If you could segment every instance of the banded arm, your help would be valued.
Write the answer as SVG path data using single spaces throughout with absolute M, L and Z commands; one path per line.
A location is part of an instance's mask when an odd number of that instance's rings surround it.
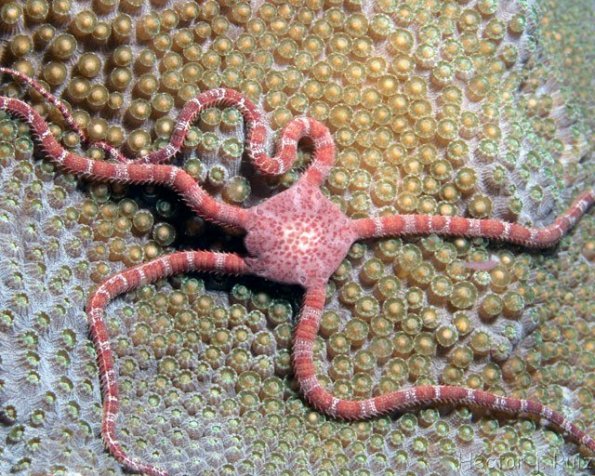
M 48 125 L 38 112 L 26 103 L 18 99 L 4 97 L 0 96 L 0 109 L 23 118 L 29 124 L 47 155 L 49 160 L 74 174 L 88 177 L 97 180 L 125 183 L 150 183 L 165 186 L 174 190 L 183 198 L 194 211 L 205 219 L 225 224 L 243 227 L 247 219 L 247 212 L 242 208 L 215 200 L 187 173 L 179 167 L 167 165 L 157 165 L 128 162 L 124 163 L 116 163 L 92 160 L 65 149 L 54 137 L 50 130 Z
M 308 117 L 293 119 L 282 131 L 275 156 L 268 156 L 265 152 L 267 131 L 261 115 L 254 104 L 239 92 L 231 89 L 219 88 L 203 92 L 186 103 L 176 119 L 176 126 L 168 144 L 162 148 L 133 161 L 142 163 L 155 164 L 166 162 L 179 152 L 192 124 L 204 109 L 217 106 L 232 106 L 237 108 L 246 122 L 247 132 L 246 151 L 256 170 L 266 175 L 276 175 L 284 173 L 290 169 L 297 157 L 297 145 L 301 138 L 311 138 L 314 148 L 314 157 L 308 173 L 312 182 L 321 185 L 326 177 L 334 161 L 335 149 L 334 142 L 328 128 L 320 122 Z M 50 92 L 46 90 L 40 82 L 18 71 L 0 66 L 0 73 L 8 74 L 30 86 L 61 112 L 67 125 L 79 135 L 84 143 L 89 144 L 88 136 L 83 129 L 79 127 L 67 106 Z M 131 161 L 119 149 L 104 141 L 96 141 L 91 145 L 101 148 L 117 161 L 126 163 Z
M 67 106 L 55 96 L 44 88 L 41 83 L 18 71 L 0 66 L 0 72 L 11 75 L 30 86 L 61 112 L 67 125 L 79 135 L 83 142 L 105 150 L 117 162 L 127 165 L 156 164 L 167 162 L 180 151 L 191 125 L 203 110 L 215 106 L 234 106 L 239 110 L 245 121 L 247 130 L 246 152 L 254 167 L 261 173 L 267 175 L 278 175 L 290 170 L 297 157 L 297 147 L 300 140 L 306 138 L 312 141 L 314 155 L 311 163 L 307 168 L 302 179 L 312 185 L 319 186 L 323 184 L 335 160 L 335 147 L 333 138 L 328 128 L 320 122 L 308 117 L 297 118 L 288 123 L 281 133 L 277 146 L 277 155 L 269 156 L 265 153 L 267 130 L 262 117 L 254 104 L 240 93 L 234 90 L 223 88 L 209 90 L 198 95 L 187 103 L 178 115 L 175 128 L 168 144 L 160 149 L 133 161 L 128 159 L 120 150 L 104 141 L 90 143 L 84 130 L 77 124 Z M 1 98 L 2 108 L 21 116 L 30 124 L 41 139 L 45 149 L 50 151 L 45 142 L 51 140 L 48 126 L 44 119 L 32 108 L 22 101 L 10 98 Z M 59 146 L 53 148 L 55 161 L 61 158 L 63 149 Z M 116 168 L 113 172 L 119 172 L 125 182 L 126 168 Z M 77 169 L 72 172 L 83 173 Z M 112 175 L 111 180 L 118 179 Z M 235 225 L 239 223 L 229 223 Z
M 522 225 L 493 219 L 474 219 L 435 215 L 396 215 L 355 220 L 353 225 L 360 239 L 374 237 L 394 236 L 435 233 L 439 235 L 456 236 L 482 237 L 520 244 L 524 246 L 536 248 L 545 248 L 555 245 L 574 225 L 578 220 L 595 202 L 595 190 L 591 190 L 581 194 L 572 204 L 566 212 L 561 215 L 550 225 L 542 228 L 526 227 Z
M 426 385 L 409 388 L 393 392 L 377 397 L 360 400 L 338 399 L 322 387 L 316 375 L 316 370 L 313 359 L 313 346 L 319 327 L 325 300 L 325 288 L 315 288 L 306 291 L 301 315 L 296 328 L 293 349 L 293 357 L 295 373 L 301 389 L 308 401 L 320 411 L 333 417 L 349 420 L 361 420 L 418 406 L 427 406 L 446 402 L 457 405 L 467 405 L 500 411 L 515 415 L 526 414 L 542 418 L 567 432 L 574 439 L 587 447 L 590 451 L 595 452 L 595 441 L 562 415 L 535 401 L 498 396 L 484 391 L 469 389 L 464 387 L 440 385 Z
M 124 271 L 114 275 L 101 284 L 90 297 L 87 306 L 87 311 L 91 336 L 95 346 L 100 375 L 103 400 L 103 408 L 101 432 L 105 444 L 110 453 L 128 470 L 154 476 L 167 476 L 166 472 L 128 456 L 118 441 L 116 433 L 116 422 L 119 411 L 119 390 L 112 349 L 109 340 L 108 330 L 105 321 L 105 309 L 109 302 L 119 295 L 143 285 L 174 274 L 195 271 L 207 271 L 237 275 L 246 273 L 248 269 L 243 259 L 236 255 L 203 251 L 191 251 L 174 253 Z
M 85 131 L 78 124 L 72 115 L 68 107 L 58 98 L 50 92 L 38 81 L 19 71 L 4 67 L 0 67 L 0 73 L 7 74 L 21 81 L 26 84 L 38 93 L 47 101 L 58 109 L 62 115 L 67 126 L 71 129 L 76 132 L 81 139 L 83 143 L 87 144 L 91 143 Z M 92 145 L 99 147 L 118 160 L 123 161 L 128 160 L 117 148 L 104 141 L 92 142 Z
M 191 100 L 183 107 L 176 120 L 177 124 L 167 145 L 161 149 L 139 159 L 146 163 L 162 163 L 168 161 L 180 150 L 192 124 L 203 110 L 217 106 L 232 106 L 238 109 L 246 124 L 246 152 L 254 167 L 261 173 L 267 175 L 277 175 L 285 173 L 291 168 L 297 157 L 297 145 L 302 138 L 311 139 L 314 150 L 313 160 L 306 172 L 307 178 L 311 183 L 321 185 L 329 172 L 335 157 L 335 146 L 329 129 L 323 124 L 309 117 L 297 118 L 288 123 L 281 133 L 277 145 L 276 155 L 270 156 L 265 153 L 267 130 L 262 117 L 253 103 L 239 92 L 231 89 L 219 88 L 203 92 Z

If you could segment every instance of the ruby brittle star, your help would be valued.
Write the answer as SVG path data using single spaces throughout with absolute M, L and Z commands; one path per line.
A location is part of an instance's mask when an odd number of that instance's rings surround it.
M 47 123 L 35 109 L 19 99 L 0 97 L 0 108 L 27 121 L 48 158 L 65 170 L 92 180 L 126 183 L 147 183 L 165 186 L 177 192 L 193 211 L 205 219 L 245 230 L 247 256 L 209 251 L 176 252 L 117 273 L 102 283 L 91 295 L 86 308 L 92 337 L 97 353 L 103 401 L 101 433 L 108 450 L 127 470 L 154 475 L 166 475 L 166 471 L 131 457 L 124 451 L 117 437 L 116 424 L 119 411 L 119 390 L 113 354 L 105 321 L 105 306 L 119 295 L 171 275 L 198 271 L 237 275 L 254 275 L 281 283 L 301 285 L 305 291 L 303 304 L 296 328 L 293 345 L 293 368 L 301 390 L 312 406 L 331 417 L 348 420 L 361 420 L 409 408 L 445 403 L 486 408 L 515 415 L 531 415 L 541 418 L 568 433 L 572 438 L 595 453 L 595 441 L 561 414 L 536 401 L 507 397 L 459 386 L 441 385 L 423 385 L 400 390 L 376 397 L 359 400 L 339 399 L 323 388 L 317 376 L 313 356 L 313 349 L 326 299 L 326 284 L 354 242 L 361 239 L 430 234 L 459 237 L 480 237 L 514 243 L 533 248 L 543 248 L 555 245 L 595 201 L 595 190 L 580 194 L 568 210 L 547 227 L 533 228 L 494 219 L 477 219 L 432 215 L 394 215 L 372 218 L 350 219 L 319 190 L 335 159 L 335 145 L 329 130 L 324 124 L 306 116 L 293 120 L 282 130 L 275 157 L 266 154 L 267 129 L 257 108 L 240 93 L 227 89 L 214 89 L 202 93 L 187 103 L 178 115 L 176 127 L 167 146 L 136 160 L 129 160 L 116 149 L 104 143 L 94 143 L 112 156 L 113 162 L 92 160 L 65 149 L 53 136 Z M 313 155 L 311 162 L 297 182 L 288 189 L 250 208 L 242 208 L 215 200 L 183 169 L 166 163 L 179 152 L 191 124 L 204 108 L 233 105 L 242 114 L 247 130 L 246 153 L 256 170 L 263 175 L 277 175 L 288 171 L 296 159 L 299 140 L 307 139 L 312 143 Z M 0 72 L 9 73 L 35 89 L 65 115 L 66 123 L 85 138 L 65 105 L 33 79 L 7 68 L 0 68 Z

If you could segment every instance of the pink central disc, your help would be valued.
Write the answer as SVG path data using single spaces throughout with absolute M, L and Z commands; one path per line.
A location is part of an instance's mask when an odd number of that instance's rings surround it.
M 245 242 L 246 247 L 251 257 L 245 259 L 253 273 L 274 281 L 311 287 L 324 285 L 343 259 L 356 237 L 351 220 L 342 213 L 339 208 L 321 193 L 319 189 L 300 182 L 288 189 L 248 211 L 250 215 Z

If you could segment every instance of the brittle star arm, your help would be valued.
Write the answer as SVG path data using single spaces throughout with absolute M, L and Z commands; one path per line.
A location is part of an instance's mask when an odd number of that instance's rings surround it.
M 458 386 L 438 385 L 423 385 L 396 391 L 372 398 L 357 400 L 339 399 L 323 388 L 317 376 L 313 356 L 314 343 L 319 327 L 326 296 L 324 287 L 306 289 L 303 307 L 296 327 L 293 348 L 293 359 L 295 375 L 307 400 L 320 411 L 333 417 L 349 420 L 361 420 L 414 407 L 427 406 L 443 403 L 466 405 L 500 411 L 515 415 L 531 415 L 542 418 L 567 432 L 574 439 L 585 446 L 591 451 L 595 453 L 595 442 L 592 438 L 562 415 L 536 401 L 499 396 L 483 391 Z
M 147 464 L 129 457 L 121 446 L 116 435 L 116 422 L 119 410 L 119 390 L 115 366 L 107 328 L 104 317 L 105 309 L 109 302 L 119 295 L 144 285 L 175 274 L 196 271 L 203 271 L 238 275 L 247 273 L 248 269 L 243 259 L 235 254 L 218 253 L 205 251 L 190 251 L 173 253 L 116 274 L 102 283 L 90 297 L 86 308 L 90 326 L 90 333 L 96 349 L 102 389 L 103 403 L 102 425 L 101 430 L 104 442 L 110 453 L 128 470 L 156 476 L 166 476 L 166 472 Z
M 192 124 L 203 110 L 217 106 L 231 106 L 236 107 L 244 119 L 247 128 L 246 141 L 247 154 L 256 170 L 265 175 L 279 175 L 289 170 L 297 158 L 297 145 L 302 138 L 311 139 L 314 149 L 314 156 L 311 164 L 305 173 L 311 183 L 321 185 L 334 162 L 335 148 L 331 133 L 325 125 L 309 117 L 296 118 L 289 122 L 281 132 L 276 155 L 268 156 L 265 150 L 266 146 L 267 130 L 261 114 L 253 103 L 239 92 L 231 89 L 217 88 L 202 93 L 186 103 L 176 119 L 176 126 L 168 144 L 156 151 L 134 160 L 141 163 L 156 164 L 167 162 L 179 152 Z M 30 86 L 61 112 L 67 125 L 79 135 L 84 143 L 89 143 L 87 135 L 77 123 L 66 105 L 34 79 L 21 72 L 5 67 L 0 67 L 0 72 L 11 75 Z M 91 144 L 104 150 L 116 161 L 127 163 L 131 161 L 117 148 L 104 141 L 96 141 Z
M 565 213 L 561 214 L 553 223 L 545 227 L 527 227 L 519 224 L 502 221 L 495 219 L 474 219 L 435 215 L 394 215 L 354 220 L 353 225 L 359 238 L 383 237 L 434 233 L 439 235 L 454 236 L 481 237 L 519 244 L 527 247 L 544 248 L 555 245 L 574 225 L 578 220 L 595 202 L 595 190 L 590 190 L 582 193 L 572 204 Z
M 219 88 L 203 92 L 191 100 L 183 107 L 176 120 L 177 124 L 167 145 L 162 148 L 139 159 L 147 163 L 162 163 L 168 161 L 180 150 L 192 124 L 203 110 L 215 106 L 232 106 L 238 109 L 245 122 L 246 128 L 246 152 L 252 164 L 257 171 L 265 175 L 277 175 L 285 173 L 291 168 L 297 157 L 297 147 L 300 140 L 306 138 L 311 140 L 314 150 L 313 160 L 304 174 L 312 184 L 321 185 L 334 161 L 335 151 L 334 141 L 327 127 L 314 119 L 307 117 L 296 118 L 289 122 L 281 132 L 277 145 L 276 155 L 272 156 L 267 155 L 266 150 L 267 129 L 260 113 L 252 102 L 238 91 L 224 88 Z
M 58 98 L 50 92 L 38 81 L 25 74 L 13 69 L 4 67 L 0 67 L 0 73 L 8 74 L 25 83 L 42 96 L 46 100 L 57 108 L 63 116 L 65 122 L 69 128 L 76 132 L 84 143 L 88 144 L 90 141 L 85 131 L 78 124 L 72 115 L 68 107 Z M 102 149 L 118 161 L 125 161 L 128 159 L 117 148 L 104 141 L 96 141 L 91 144 Z
M 177 192 L 186 201 L 190 208 L 205 219 L 224 224 L 242 227 L 248 218 L 244 209 L 215 200 L 187 173 L 179 167 L 168 165 L 156 165 L 127 162 L 123 163 L 116 163 L 92 160 L 65 149 L 54 137 L 45 121 L 38 112 L 26 103 L 18 99 L 0 96 L 0 109 L 5 110 L 22 118 L 27 121 L 48 156 L 48 159 L 70 172 L 96 180 L 124 183 L 149 183 L 166 186 Z
M 188 102 L 183 108 L 176 119 L 176 126 L 168 144 L 156 151 L 134 160 L 143 163 L 158 164 L 168 162 L 180 151 L 191 125 L 203 110 L 217 106 L 231 106 L 236 107 L 244 119 L 247 131 L 246 136 L 246 154 L 257 171 L 264 175 L 279 175 L 289 171 L 297 157 L 298 142 L 302 139 L 310 139 L 313 147 L 313 160 L 302 176 L 313 185 L 322 185 L 334 161 L 335 155 L 335 146 L 329 129 L 320 122 L 308 117 L 296 118 L 289 122 L 281 132 L 277 142 L 276 155 L 270 156 L 266 153 L 267 130 L 262 117 L 254 104 L 240 93 L 232 89 L 220 88 L 203 92 Z M 127 161 L 127 158 L 116 149 L 102 141 L 92 144 L 104 148 L 118 161 Z

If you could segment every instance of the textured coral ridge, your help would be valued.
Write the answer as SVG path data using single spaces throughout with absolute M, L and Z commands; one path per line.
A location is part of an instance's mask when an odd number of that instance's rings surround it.
M 327 421 L 293 397 L 286 379 L 291 307 L 239 286 L 226 298 L 190 280 L 174 291 L 164 282 L 140 291 L 133 307 L 110 306 L 110 334 L 117 349 L 122 401 L 126 410 L 123 440 L 131 453 L 160 464 L 167 458 L 170 471 L 233 473 L 352 473 L 461 472 L 491 473 L 520 468 L 527 473 L 540 468 L 553 473 L 581 471 L 581 460 L 567 457 L 574 450 L 555 435 L 525 420 L 473 419 L 466 409 L 443 415 L 432 409 L 405 415 L 391 423 L 388 419 L 356 424 Z M 592 401 L 589 362 L 589 330 L 592 302 L 593 221 L 589 216 L 555 256 L 542 262 L 533 256 L 489 248 L 474 240 L 390 240 L 355 245 L 333 278 L 316 348 L 323 385 L 346 397 L 364 398 L 412 383 L 459 383 L 508 395 L 528 396 L 570 412 L 571 418 L 592 427 Z M 419 153 L 424 162 L 377 162 L 382 145 L 366 146 L 365 117 L 353 113 L 370 110 L 352 90 L 325 89 L 325 97 L 316 97 L 326 83 L 323 60 L 318 70 L 303 69 L 309 82 L 300 83 L 288 110 L 279 98 L 295 86 L 279 87 L 278 77 L 252 76 L 245 86 L 263 88 L 252 97 L 261 101 L 275 128 L 299 107 L 310 107 L 309 116 L 338 105 L 334 118 L 343 121 L 348 112 L 351 135 L 337 123 L 329 125 L 340 146 L 339 166 L 327 185 L 335 201 L 353 217 L 369 214 L 377 206 L 418 207 L 426 213 L 466 211 L 472 216 L 502 216 L 503 208 L 492 204 L 501 189 L 488 188 L 502 179 L 472 175 L 493 163 L 449 154 L 450 171 L 423 142 L 414 144 L 409 129 L 382 130 L 385 140 L 406 144 L 410 155 Z M 551 198 L 541 202 L 526 194 L 537 180 L 546 196 L 581 181 L 576 174 L 590 169 L 572 165 L 581 155 L 580 134 L 565 137 L 554 95 L 538 79 L 552 76 L 534 67 L 524 85 L 526 104 L 519 107 L 518 130 L 508 130 L 509 117 L 481 116 L 488 126 L 482 133 L 478 127 L 465 142 L 475 151 L 477 134 L 485 134 L 507 147 L 526 135 L 538 145 L 522 142 L 518 175 L 511 175 L 525 204 L 520 219 L 537 224 L 552 222 Z M 48 471 L 48 461 L 59 460 L 49 472 L 76 470 L 92 473 L 97 446 L 79 450 L 71 435 L 80 435 L 78 427 L 61 433 L 54 421 L 85 422 L 97 433 L 97 418 L 64 403 L 75 399 L 66 380 L 60 385 L 55 412 L 64 418 L 52 419 L 53 408 L 40 413 L 8 398 L 6 468 Z M 126 266 L 151 258 L 159 247 L 134 248 L 135 238 L 126 232 L 126 221 L 141 235 L 152 228 L 147 211 L 130 212 L 130 202 L 122 202 L 122 214 L 113 212 L 104 190 L 82 208 L 81 223 L 90 223 L 96 243 L 88 246 L 92 262 L 100 264 L 88 274 L 99 283 L 120 259 Z M 205 113 L 199 126 L 210 132 L 198 139 L 203 168 L 190 156 L 186 167 L 229 200 L 246 199 L 246 186 L 225 188 L 238 162 L 228 161 L 220 168 L 208 158 L 237 157 L 233 140 L 226 143 L 234 111 L 224 110 L 223 114 Z M 258 36 L 259 47 L 272 39 L 297 36 L 283 28 L 283 21 L 299 10 L 299 22 L 317 37 L 340 33 L 347 22 L 361 26 L 360 7 L 352 1 L 343 9 L 325 9 L 311 1 L 306 5 L 260 6 L 252 11 L 262 19 L 269 36 Z M 39 307 L 20 309 L 16 318 L 8 314 L 2 367 L 26 369 L 3 376 L 3 388 L 19 393 L 24 373 L 34 379 L 40 363 L 23 351 L 59 342 L 51 333 L 24 333 Z M 18 186 L 27 187 L 27 167 L 7 168 L 9 220 L 32 224 L 37 219 L 36 182 L 27 193 L 33 203 L 19 210 Z M 209 1 L 200 11 L 200 20 L 212 27 L 213 39 L 225 37 L 230 30 Z M 415 33 L 436 15 L 418 15 L 408 20 L 387 3 L 376 8 Z M 218 64 L 213 71 L 209 54 L 222 44 L 213 42 L 206 53 L 204 80 L 231 81 Z M 489 37 L 472 56 L 498 71 Z M 483 33 L 490 5 L 471 3 L 462 7 L 483 12 L 478 30 L 471 26 L 466 41 Z M 500 261 L 489 273 L 474 273 L 460 266 L 462 262 Z M 171 230 L 159 223 L 152 232 L 160 247 L 171 243 Z M 66 355 L 65 368 L 92 363 L 92 357 L 73 359 L 68 342 L 59 357 Z M 490 102 L 488 97 L 471 104 L 465 96 L 460 109 L 443 108 L 447 117 Z M 16 144 L 17 159 L 25 158 L 30 142 L 21 126 Z M 69 327 L 82 343 L 87 329 L 57 322 L 54 333 Z M 415 124 L 416 116 L 399 113 L 397 100 L 387 106 L 400 120 Z M 64 32 L 68 24 L 54 11 L 46 19 Z M 367 25 L 348 41 L 359 48 L 368 34 Z M 134 17 L 146 11 L 125 1 L 121 7 Z M 171 11 L 163 15 L 162 32 L 171 32 Z M 316 42 L 296 46 L 317 57 Z M 281 60 L 281 80 L 296 79 Z M 36 281 L 34 271 L 20 265 L 32 287 Z M 345 58 L 355 71 L 361 62 L 357 54 Z M 2 294 L 19 305 L 23 299 L 16 291 Z M 558 139 L 576 144 L 560 155 Z M 2 18 L 20 18 L 12 3 Z M 524 166 L 534 167 L 540 165 L 527 184 Z M 413 69 L 424 79 L 429 69 L 418 64 Z M 77 75 L 76 63 L 64 62 L 69 74 Z M 375 47 L 384 40 L 381 35 L 367 38 Z M 244 26 L 253 34 L 261 23 L 255 21 Z M 133 247 L 122 254 L 120 236 Z M 157 212 L 166 217 L 167 202 L 160 202 Z M 102 240 L 109 239 L 109 255 L 101 251 Z M 310 11 L 324 22 L 306 22 Z M 562 168 L 551 168 L 547 150 Z M 26 258 L 36 266 L 39 254 L 29 253 Z M 380 81 L 370 76 L 365 83 L 378 88 Z M 409 192 L 395 200 L 395 186 Z M 493 97 L 500 99 L 498 82 L 492 84 Z M 501 139 L 494 135 L 493 123 L 500 124 Z M 424 190 L 416 193 L 416 180 L 424 180 Z M 12 29 L 15 50 L 23 45 Z M 74 136 L 64 135 L 61 140 L 70 147 Z M 86 293 L 85 274 L 76 274 Z M 430 5 L 408 7 L 435 12 Z M 91 365 L 89 381 L 94 383 L 96 369 Z M 161 138 L 165 120 L 154 130 Z M 508 32 L 499 47 L 510 46 Z M 509 31 L 520 31 L 518 17 Z M 19 342 L 19 352 L 12 352 L 11 342 Z M 378 170 L 394 178 L 384 182 Z M 82 446 L 98 439 L 80 438 Z M 36 43 L 36 51 L 45 51 L 44 43 Z M 201 329 L 200 340 L 189 329 Z M 465 55 L 475 47 L 465 42 Z M 98 116 L 84 101 L 81 107 Z M 462 447 L 470 460 L 457 455 Z M 53 124 L 52 132 L 59 136 L 62 131 Z M 47 380 L 41 388 L 59 385 Z M 434 106 L 440 95 L 427 98 Z M 231 53 L 229 65 L 240 60 Z M 465 81 L 452 80 L 465 90 Z M 115 16 L 109 8 L 102 18 Z M 551 136 L 553 118 L 558 131 Z M 254 56 L 269 61 L 259 50 Z M 77 383 L 80 372 L 69 375 Z M 188 349 L 197 355 L 189 362 Z M 41 334 L 41 344 L 30 338 Z M 38 28 L 26 22 L 18 27 Z M 528 113 L 529 130 L 522 116 Z M 399 32 L 391 44 L 399 45 Z M 291 172 L 282 180 L 290 184 Z M 297 440 L 303 450 L 296 455 Z

